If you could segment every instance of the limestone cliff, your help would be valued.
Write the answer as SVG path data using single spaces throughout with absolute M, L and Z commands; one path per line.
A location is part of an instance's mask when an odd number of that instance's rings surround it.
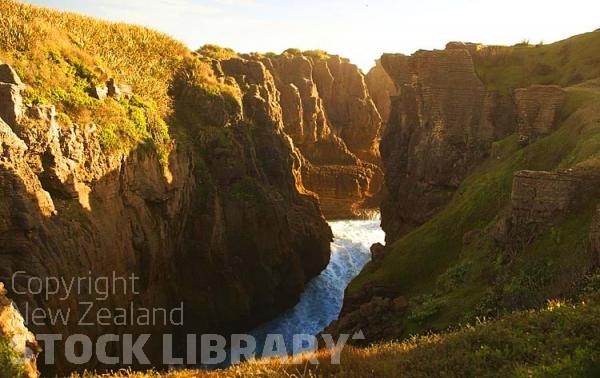
M 227 71 L 244 73 L 246 80 L 239 85 L 228 79 L 230 93 L 210 91 L 191 80 L 195 66 L 194 62 L 183 66 L 171 84 L 177 129 L 173 128 L 181 140 L 172 144 L 168 160 L 164 163 L 152 148 L 142 148 L 125 155 L 107 152 L 100 144 L 94 126 L 60 123 L 52 106 L 24 105 L 20 98 L 23 85 L 6 65 L 2 65 L 0 142 L 0 279 L 8 285 L 14 273 L 22 271 L 9 293 L 25 315 L 35 309 L 71 311 L 68 323 L 29 325 L 34 333 L 87 334 L 93 339 L 108 333 L 194 334 L 243 332 L 276 315 L 296 302 L 306 283 L 328 264 L 331 233 L 320 211 L 317 198 L 304 192 L 300 174 L 301 160 L 288 137 L 284 134 L 281 112 L 272 78 L 258 61 Z M 46 299 L 44 293 L 19 295 L 15 292 L 27 292 L 28 277 L 56 277 L 65 279 L 113 277 L 113 272 L 118 277 L 139 276 L 137 294 L 131 289 L 98 301 L 97 296 L 84 291 L 61 301 L 56 294 Z M 81 327 L 77 324 L 87 309 L 81 302 L 94 302 L 95 312 L 100 308 L 155 308 L 172 309 L 184 304 L 184 326 L 174 329 L 159 322 L 158 326 L 117 325 Z M 59 342 L 56 365 L 44 368 L 50 374 L 84 368 L 94 369 L 104 367 L 95 359 L 85 366 L 72 366 L 66 362 Z M 144 350 L 155 366 L 159 367 L 162 360 L 162 340 L 150 340 Z M 120 345 L 113 343 L 113 353 L 118 354 Z M 9 81 L 3 72 L 11 72 Z
M 386 232 L 388 241 L 392 241 L 428 220 L 445 206 L 467 174 L 490 154 L 492 143 L 518 130 L 523 144 L 547 134 L 556 128 L 558 112 L 565 99 L 563 90 L 555 86 L 536 85 L 525 89 L 515 89 L 514 94 L 486 87 L 476 72 L 472 56 L 482 49 L 479 45 L 450 43 L 445 51 L 420 51 L 411 56 L 397 55 L 384 55 L 380 62 L 395 83 L 398 93 L 392 100 L 389 122 L 382 139 L 381 148 L 383 166 L 386 179 L 387 196 L 382 203 L 382 226 Z
M 364 201 L 379 192 L 383 179 L 379 164 L 378 146 L 381 118 L 368 92 L 363 75 L 356 66 L 337 56 L 316 57 L 299 54 L 284 54 L 279 56 L 243 56 L 246 60 L 262 62 L 273 78 L 279 92 L 284 128 L 302 155 L 302 174 L 306 188 L 318 194 L 324 214 L 329 218 L 346 218 L 358 215 Z
M 390 118 L 381 140 L 382 163 L 385 176 L 385 197 L 382 204 L 382 226 L 386 232 L 387 246 L 372 246 L 373 259 L 346 290 L 341 317 L 327 328 L 326 333 L 340 334 L 363 331 L 366 344 L 376 341 L 408 337 L 412 334 L 443 330 L 482 317 L 496 316 L 508 311 L 543 307 L 550 298 L 579 298 L 598 268 L 598 206 L 600 182 L 597 138 L 600 133 L 600 117 L 597 57 L 598 51 L 590 51 L 588 46 L 598 43 L 598 33 L 588 33 L 552 45 L 502 47 L 452 42 L 442 51 L 419 51 L 412 55 L 383 55 L 380 63 L 395 85 L 396 94 L 391 99 Z
M 368 73 L 365 78 L 366 83 L 370 94 L 382 118 L 382 127 L 385 128 L 389 119 L 391 111 L 391 98 L 397 95 L 397 90 L 394 83 L 381 64 L 381 60 L 377 60 L 376 64 Z
M 507 215 L 500 216 L 496 228 L 495 237 L 511 254 L 519 250 L 523 244 L 529 244 L 540 234 L 561 222 L 566 216 L 577 212 L 584 213 L 590 210 L 589 206 L 600 194 L 600 177 L 597 173 L 573 170 L 552 172 L 538 171 L 520 171 L 515 173 L 513 181 L 510 206 Z M 592 226 L 590 240 L 592 240 L 592 252 L 594 255 L 594 227 Z

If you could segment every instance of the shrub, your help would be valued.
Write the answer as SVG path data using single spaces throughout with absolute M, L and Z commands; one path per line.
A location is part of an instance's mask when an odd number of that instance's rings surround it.
M 13 360 L 20 357 L 18 353 L 12 348 L 10 340 L 0 334 L 0 377 L 18 377 L 22 375 L 23 371 L 22 366 L 15 364 Z
M 225 48 L 212 44 L 206 44 L 195 52 L 203 57 L 218 60 L 224 60 L 239 56 L 233 49 L 229 48 Z

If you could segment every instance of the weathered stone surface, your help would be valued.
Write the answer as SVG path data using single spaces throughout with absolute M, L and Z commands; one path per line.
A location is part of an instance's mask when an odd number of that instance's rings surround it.
M 352 334 L 362 332 L 366 340 L 348 341 L 361 345 L 367 345 L 373 340 L 389 340 L 397 338 L 402 332 L 403 328 L 400 320 L 408 307 L 408 301 L 403 297 L 398 297 L 393 299 L 379 296 L 374 296 L 360 305 L 356 310 L 347 313 L 338 321 L 333 323 L 325 329 L 324 334 L 332 334 L 336 335 L 342 332 Z
M 23 373 L 22 378 L 36 378 L 40 376 L 36 363 L 38 355 L 41 351 L 34 335 L 25 327 L 23 318 L 10 299 L 6 298 L 6 291 L 3 284 L 0 281 L 0 336 L 9 341 L 17 343 L 17 347 L 15 351 L 19 357 L 28 360 L 23 366 Z M 0 375 L 4 367 L 0 365 Z
M 592 185 L 593 180 L 586 175 L 568 172 L 521 171 L 516 173 L 514 177 L 511 198 L 514 219 L 521 223 L 547 223 L 558 215 L 573 207 L 575 202 L 580 198 L 587 184 Z
M 0 118 L 12 127 L 16 126 L 20 117 L 21 117 L 23 110 L 23 101 L 20 93 L 21 87 L 16 85 L 2 82 L 0 82 Z
M 0 62 L 0 82 L 20 86 L 23 84 L 21 80 L 18 75 L 10 65 L 6 64 Z
M 586 206 L 587 202 L 600 192 L 600 175 L 588 172 L 570 171 L 547 172 L 543 171 L 520 171 L 515 174 L 513 182 L 510 211 L 500 216 L 496 228 L 495 236 L 498 241 L 505 245 L 510 249 L 514 246 L 518 247 L 528 243 L 541 233 L 562 220 L 571 212 Z
M 380 61 L 398 89 L 399 95 L 393 98 L 390 118 L 381 143 L 382 160 L 386 179 L 387 196 L 382 202 L 382 226 L 386 232 L 388 241 L 392 241 L 411 229 L 423 223 L 444 206 L 469 170 L 487 155 L 493 141 L 501 132 L 496 131 L 509 129 L 501 119 L 497 119 L 490 113 L 484 114 L 484 109 L 493 109 L 491 94 L 486 93 L 483 84 L 476 75 L 471 55 L 467 49 L 452 49 L 441 51 L 419 51 L 410 57 L 402 55 L 384 55 Z
M 103 100 L 107 98 L 108 96 L 108 88 L 105 86 L 93 86 L 89 91 L 91 96 L 99 100 Z
M 532 142 L 539 137 L 547 135 L 556 129 L 560 110 L 566 98 L 566 92 L 558 86 L 554 85 L 534 85 L 528 88 L 516 89 L 514 92 L 517 109 L 518 119 L 518 131 L 522 143 L 525 144 Z
M 398 92 L 394 83 L 381 64 L 381 60 L 378 60 L 375 65 L 368 73 L 365 78 L 366 83 L 370 94 L 382 118 L 382 132 L 388 123 L 391 111 L 391 97 L 397 96 Z
M 370 248 L 371 255 L 373 261 L 382 261 L 385 256 L 385 246 L 380 243 L 374 243 Z
M 15 127 L 0 120 L 0 282 L 9 283 L 14 272 L 24 271 L 13 287 L 7 287 L 10 296 L 21 307 L 49 309 L 71 308 L 68 324 L 32 325 L 32 332 L 68 335 L 84 332 L 93 338 L 105 333 L 154 334 L 220 333 L 224 335 L 246 331 L 295 304 L 306 283 L 327 265 L 332 234 L 320 211 L 316 198 L 305 191 L 302 183 L 300 157 L 284 131 L 275 86 L 267 72 L 259 66 L 241 64 L 240 73 L 257 83 L 239 87 L 242 98 L 218 98 L 190 88 L 185 81 L 175 81 L 173 91 L 177 116 L 186 121 L 185 114 L 198 113 L 210 118 L 210 128 L 184 123 L 181 132 L 190 132 L 197 146 L 174 144 L 166 168 L 152 150 L 127 156 L 105 153 L 100 146 L 94 126 L 59 125 L 52 106 L 29 106 Z M 56 296 L 45 299 L 43 294 L 16 295 L 17 291 L 24 291 L 28 277 L 58 277 L 67 280 L 90 276 L 95 277 L 139 277 L 136 295 L 131 289 L 103 301 L 85 292 L 62 301 Z M 94 302 L 93 312 L 103 307 L 128 308 L 133 301 L 139 308 L 175 308 L 184 303 L 184 326 L 176 329 L 162 324 L 152 327 L 142 325 L 81 327 L 77 324 L 87 308 L 76 303 Z M 162 341 L 151 339 L 144 351 L 157 368 L 162 361 Z M 75 369 L 57 352 L 57 364 L 44 369 L 49 376 Z M 101 369 L 103 365 L 94 359 L 84 368 Z M 121 347 L 115 344 L 113 352 L 119 355 Z
M 302 157 L 302 173 L 305 187 L 319 196 L 323 211 L 327 218 L 347 218 L 357 216 L 359 208 L 370 198 L 379 192 L 383 180 L 381 171 L 377 165 L 379 161 L 378 144 L 381 119 L 368 93 L 363 76 L 357 67 L 338 57 L 320 59 L 303 56 L 284 56 L 264 58 L 246 55 L 245 60 L 252 61 L 260 60 L 271 76 L 279 93 L 284 130 L 292 139 Z M 231 71 L 232 66 L 241 64 L 239 58 L 220 63 L 225 71 Z

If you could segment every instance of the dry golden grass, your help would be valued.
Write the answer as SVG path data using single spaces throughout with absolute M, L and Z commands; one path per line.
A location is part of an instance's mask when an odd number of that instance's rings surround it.
M 32 70 L 20 70 L 27 77 L 33 76 L 31 82 L 34 86 L 43 85 L 50 77 L 38 78 L 37 70 L 48 63 L 50 51 L 79 60 L 89 68 L 96 70 L 101 75 L 114 77 L 119 81 L 130 83 L 135 91 L 156 101 L 163 111 L 168 105 L 168 86 L 176 69 L 185 58 L 191 56 L 190 51 L 181 43 L 166 35 L 147 28 L 119 23 L 106 22 L 75 14 L 22 4 L 11 0 L 0 0 L 0 59 L 10 60 L 24 68 L 28 66 Z
M 249 362 L 220 371 L 185 370 L 167 373 L 152 372 L 142 373 L 123 371 L 105 375 L 83 374 L 83 378 L 111 377 L 124 378 L 187 378 L 198 377 L 215 378 L 248 377 L 430 377 L 438 376 L 455 377 L 507 377 L 511 376 L 534 377 L 575 377 L 596 376 L 600 371 L 600 324 L 597 320 L 600 314 L 596 287 L 593 296 L 576 305 L 556 300 L 549 302 L 547 308 L 537 311 L 519 312 L 498 320 L 480 323 L 474 326 L 466 326 L 453 332 L 415 337 L 403 342 L 390 342 L 377 344 L 367 348 L 346 347 L 342 353 L 340 365 L 331 364 L 331 354 L 325 350 L 318 351 L 315 356 L 320 361 L 318 365 L 307 364 L 305 359 L 298 364 L 287 364 L 278 360 Z
M 183 62 L 193 59 L 192 53 L 181 43 L 161 33 L 142 27 L 96 20 L 89 17 L 24 4 L 10 0 L 0 0 L 0 60 L 12 65 L 28 86 L 25 95 L 25 102 L 56 105 L 61 124 L 68 127 L 72 122 L 84 126 L 94 124 L 98 127 L 100 140 L 105 149 L 126 153 L 142 143 L 154 144 L 159 151 L 164 151 L 171 140 L 166 123 L 173 111 L 169 91 L 172 82 Z M 108 78 L 114 78 L 117 82 L 131 85 L 135 96 L 134 101 L 99 101 L 90 96 L 89 89 L 96 85 L 103 85 Z

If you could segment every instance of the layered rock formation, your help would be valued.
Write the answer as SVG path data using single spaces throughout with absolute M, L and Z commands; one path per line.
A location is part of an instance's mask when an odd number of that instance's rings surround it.
M 450 43 L 445 51 L 420 51 L 411 56 L 397 55 L 383 55 L 381 64 L 396 85 L 399 94 L 392 98 L 390 118 L 381 143 L 382 162 L 386 179 L 387 196 L 382 203 L 382 226 L 386 232 L 388 241 L 392 241 L 428 220 L 446 204 L 467 174 L 489 155 L 493 142 L 518 131 L 525 145 L 556 128 L 558 111 L 564 102 L 565 96 L 563 90 L 555 86 L 533 86 L 529 88 L 515 90 L 514 94 L 486 88 L 476 73 L 472 55 L 481 50 L 480 45 Z
M 335 56 L 324 58 L 285 54 L 280 56 L 243 56 L 247 60 L 261 62 L 271 74 L 279 92 L 285 133 L 290 136 L 302 155 L 302 173 L 306 188 L 318 194 L 323 211 L 327 218 L 349 218 L 357 215 L 365 200 L 379 192 L 383 179 L 380 169 L 378 147 L 381 118 L 369 94 L 362 74 L 357 67 L 346 60 Z
M 165 167 L 153 150 L 141 149 L 126 156 L 106 152 L 100 147 L 94 126 L 60 125 L 51 106 L 23 106 L 20 97 L 21 83 L 2 82 L 0 126 L 0 279 L 25 315 L 36 309 L 70 312 L 66 323 L 28 324 L 33 332 L 69 335 L 83 332 L 95 340 L 102 334 L 166 334 L 239 333 L 273 317 L 296 302 L 307 281 L 328 264 L 331 233 L 320 211 L 316 197 L 304 192 L 300 174 L 301 159 L 283 130 L 282 117 L 273 80 L 261 63 L 253 62 L 228 68 L 229 74 L 241 73 L 246 79 L 238 85 L 230 78 L 232 91 L 242 96 L 216 93 L 185 79 L 192 76 L 185 67 L 172 85 L 175 111 L 183 143 L 175 143 Z M 34 294 L 27 288 L 30 277 L 74 279 L 114 277 L 139 277 L 136 288 L 118 289 L 104 301 L 89 288 L 61 300 L 61 295 Z M 100 308 L 138 308 L 170 310 L 184 305 L 183 327 L 165 326 L 162 317 L 154 327 L 136 324 L 102 326 L 92 319 Z M 57 365 L 45 367 L 47 374 L 85 368 L 103 368 L 95 358 L 86 366 L 72 366 L 64 359 L 64 344 L 57 343 Z M 156 368 L 162 363 L 162 336 L 148 342 L 144 351 Z M 77 326 L 88 307 L 80 303 L 93 302 L 91 327 Z M 108 355 L 120 355 L 121 345 L 111 342 Z M 22 270 L 13 286 L 11 276 Z
M 397 95 L 397 90 L 394 83 L 382 65 L 380 60 L 377 60 L 376 64 L 368 73 L 365 78 L 366 83 L 370 94 L 381 116 L 383 129 L 386 126 L 390 116 L 391 110 L 391 98 Z
M 40 350 L 35 337 L 24 325 L 24 319 L 14 306 L 12 301 L 6 297 L 6 291 L 3 284 L 0 282 L 0 337 L 4 342 L 11 343 L 7 347 L 14 348 L 14 355 L 0 356 L 0 358 L 8 358 L 23 359 L 22 363 L 13 364 L 12 369 L 22 370 L 21 377 L 26 378 L 36 378 L 40 376 L 36 365 L 37 356 Z M 0 366 L 0 376 L 8 376 L 16 371 L 7 371 L 10 366 Z M 3 349 L 1 353 L 7 352 Z
M 528 244 L 541 233 L 563 220 L 569 215 L 587 208 L 600 193 L 600 175 L 589 172 L 570 171 L 547 172 L 543 171 L 520 171 L 515 174 L 513 181 L 510 210 L 506 216 L 501 216 L 496 227 L 495 238 L 509 249 L 509 251 L 516 250 Z M 594 229 L 592 225 L 591 240 L 594 240 Z M 592 241 L 592 251 L 594 249 Z
M 564 90 L 558 86 L 546 85 L 534 85 L 528 88 L 516 89 L 514 93 L 518 117 L 518 131 L 521 143 L 526 144 L 533 140 L 551 133 L 557 124 L 560 109 L 565 101 L 566 95 Z

